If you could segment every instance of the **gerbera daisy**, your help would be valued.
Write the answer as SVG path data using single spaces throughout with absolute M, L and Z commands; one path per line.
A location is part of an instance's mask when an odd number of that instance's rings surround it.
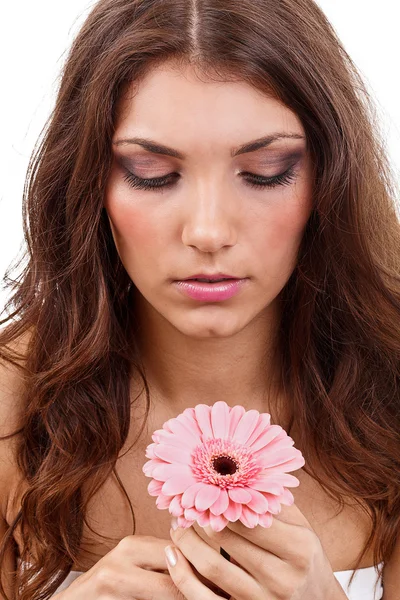
M 180 527 L 186 528 L 196 522 L 201 526 L 211 526 L 214 531 L 221 531 L 228 522 L 240 521 L 250 529 L 258 525 L 268 528 L 272 523 L 273 515 L 280 512 L 281 504 L 292 505 L 294 498 L 288 487 L 297 487 L 301 482 L 294 476 L 287 473 L 305 465 L 301 451 L 293 447 L 294 441 L 281 426 L 270 424 L 270 413 L 261 413 L 254 409 L 247 411 L 240 405 L 229 407 L 225 401 L 218 401 L 213 405 L 199 404 L 192 408 L 187 408 L 175 418 L 171 418 L 152 434 L 153 443 L 148 444 L 145 456 L 150 459 L 143 465 L 143 473 L 152 479 L 147 488 L 150 495 L 157 496 L 156 504 L 159 509 L 167 509 L 177 520 Z

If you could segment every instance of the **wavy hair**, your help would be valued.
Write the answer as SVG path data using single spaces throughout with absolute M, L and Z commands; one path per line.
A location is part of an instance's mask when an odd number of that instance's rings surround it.
M 278 380 L 290 402 L 290 434 L 294 421 L 299 430 L 298 444 L 307 460 L 305 468 L 342 507 L 344 495 L 353 497 L 371 520 L 371 533 L 356 567 L 372 544 L 375 563 L 390 560 L 400 528 L 400 226 L 395 204 L 396 188 L 372 99 L 358 71 L 320 8 L 311 0 L 101 0 L 95 4 L 73 42 L 64 65 L 54 108 L 32 153 L 23 192 L 23 221 L 26 263 L 14 280 L 7 269 L 5 280 L 12 290 L 0 335 L 0 359 L 17 367 L 25 384 L 20 398 L 24 409 L 19 429 L 1 439 L 16 437 L 16 460 L 26 485 L 17 514 L 0 546 L 0 566 L 18 528 L 23 542 L 21 558 L 32 566 L 15 572 L 22 600 L 46 600 L 55 592 L 77 560 L 88 502 L 112 472 L 127 495 L 115 467 L 130 428 L 130 379 L 134 373 L 141 378 L 146 395 L 146 419 L 151 398 L 135 340 L 134 285 L 120 261 L 102 201 L 111 164 L 111 146 L 117 102 L 128 85 L 140 82 L 150 69 L 167 61 L 193 66 L 213 81 L 240 80 L 281 101 L 298 116 L 305 130 L 314 168 L 313 210 L 307 223 L 295 268 L 281 294 L 283 311 L 277 346 L 283 360 Z M 16 351 L 17 341 L 30 334 L 24 353 Z

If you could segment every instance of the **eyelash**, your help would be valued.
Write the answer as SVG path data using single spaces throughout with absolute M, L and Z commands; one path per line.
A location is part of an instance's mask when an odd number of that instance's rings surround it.
M 295 168 L 292 166 L 283 173 L 272 177 L 265 177 L 245 172 L 242 173 L 248 177 L 245 180 L 249 186 L 258 189 L 273 188 L 282 185 L 289 185 L 295 178 Z M 172 174 L 157 178 L 141 178 L 128 171 L 124 177 L 124 179 L 134 188 L 162 192 L 163 188 L 167 188 L 172 186 L 176 177 Z M 173 181 L 171 181 L 171 177 L 173 177 Z

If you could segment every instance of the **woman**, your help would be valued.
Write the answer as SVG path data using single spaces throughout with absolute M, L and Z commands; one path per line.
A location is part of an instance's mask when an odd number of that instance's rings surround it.
M 399 409 L 400 347 L 399 223 L 395 212 L 393 178 L 377 130 L 373 108 L 360 76 L 319 7 L 311 0 L 207 0 L 99 0 L 75 40 L 64 69 L 56 104 L 43 140 L 31 162 L 24 201 L 25 230 L 30 256 L 12 299 L 13 311 L 1 333 L 1 417 L 2 594 L 27 600 L 46 599 L 57 593 L 60 600 L 107 598 L 215 599 L 370 600 L 383 597 L 382 570 L 386 600 L 394 600 L 400 583 L 400 413 Z M 233 523 L 218 535 L 198 527 L 172 530 L 170 512 L 157 510 L 142 469 L 151 433 L 187 407 L 218 400 L 266 412 L 291 435 L 307 462 L 296 473 L 301 485 L 293 491 L 295 502 L 277 515 L 270 529 L 249 529 Z M 178 547 L 175 567 L 166 562 L 165 546 Z M 198 278 L 235 279 L 229 283 L 183 282 Z M 230 561 L 219 553 L 220 546 L 232 556 Z

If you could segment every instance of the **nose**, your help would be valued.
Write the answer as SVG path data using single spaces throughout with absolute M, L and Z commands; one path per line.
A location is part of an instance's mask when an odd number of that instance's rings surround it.
M 237 236 L 237 228 L 235 210 L 233 203 L 228 200 L 226 190 L 225 194 L 220 188 L 217 192 L 214 185 L 212 191 L 209 189 L 195 192 L 191 195 L 182 232 L 182 242 L 187 246 L 194 247 L 203 252 L 215 252 L 225 246 L 232 246 L 236 244 Z

